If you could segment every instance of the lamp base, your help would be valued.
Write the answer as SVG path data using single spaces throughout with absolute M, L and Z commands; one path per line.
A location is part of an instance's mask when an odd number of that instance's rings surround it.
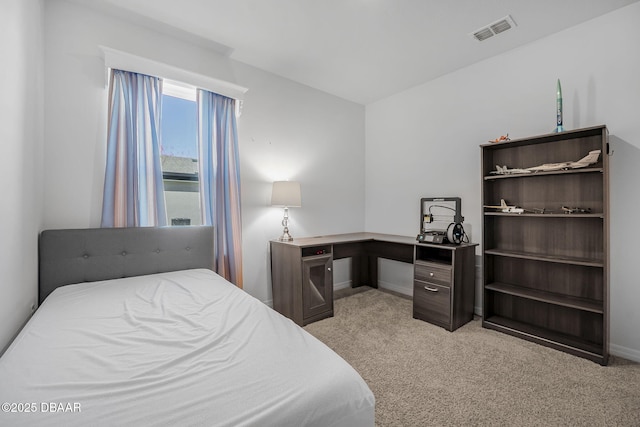
M 285 226 L 283 233 L 278 239 L 280 241 L 286 242 L 293 241 L 293 238 L 289 233 L 288 227 Z
M 281 224 L 284 228 L 283 229 L 283 233 L 279 238 L 278 240 L 281 241 L 286 242 L 293 241 L 293 237 L 289 234 L 288 223 L 288 207 L 284 206 L 284 216 Z

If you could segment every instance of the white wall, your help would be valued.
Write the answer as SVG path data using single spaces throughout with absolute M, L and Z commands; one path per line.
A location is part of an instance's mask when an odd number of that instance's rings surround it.
M 555 128 L 555 97 L 556 79 L 561 78 L 564 102 L 564 125 L 569 129 L 606 124 L 611 134 L 610 142 L 614 152 L 611 162 L 611 345 L 612 353 L 640 361 L 640 288 L 635 264 L 640 258 L 640 250 L 635 243 L 640 240 L 640 231 L 634 214 L 640 210 L 637 184 L 640 180 L 640 58 L 637 51 L 640 43 L 640 2 L 499 56 L 449 74 L 443 77 L 368 106 L 366 110 L 366 231 L 413 235 L 419 231 L 419 198 L 430 196 L 461 196 L 465 224 L 471 224 L 473 243 L 481 240 L 480 152 L 479 145 L 508 132 L 512 139 L 548 133 Z M 411 280 L 404 267 L 392 265 L 381 273 L 381 280 L 398 284 L 411 294 Z
M 213 51 L 92 10 L 80 5 L 59 0 L 45 1 L 46 131 L 45 207 L 44 228 L 96 227 L 100 224 L 105 156 L 107 94 L 103 59 L 98 46 L 103 45 L 247 87 L 242 115 L 238 122 L 242 185 L 244 287 L 250 294 L 268 303 L 271 299 L 268 240 L 279 237 L 282 211 L 269 206 L 272 181 L 280 179 L 300 180 L 302 187 L 303 208 L 291 209 L 291 231 L 294 237 L 364 229 L 364 107 L 335 97 L 234 61 Z
M 37 238 L 42 219 L 42 149 L 43 145 L 42 72 L 43 51 L 42 40 L 42 5 L 40 0 L 3 0 L 0 18 L 0 51 L 3 55 L 0 71 L 0 146 L 3 182 L 0 210 L 0 355 L 31 313 L 31 306 L 37 302 Z

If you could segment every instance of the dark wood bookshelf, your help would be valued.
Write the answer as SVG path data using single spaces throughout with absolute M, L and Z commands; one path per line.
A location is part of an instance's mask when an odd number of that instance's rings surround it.
M 606 125 L 482 145 L 483 263 L 483 326 L 513 335 L 607 365 L 609 353 L 609 179 L 608 134 Z M 576 161 L 594 150 L 601 150 L 597 162 L 584 168 L 503 175 L 492 174 L 498 164 L 511 169 L 526 169 L 544 164 Z M 499 205 L 502 198 L 510 205 L 525 208 L 524 214 L 508 213 L 485 207 Z M 562 206 L 583 209 L 588 212 L 564 213 Z

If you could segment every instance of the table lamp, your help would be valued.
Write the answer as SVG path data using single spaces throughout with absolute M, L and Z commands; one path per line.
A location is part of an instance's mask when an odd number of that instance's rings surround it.
M 292 241 L 293 239 L 288 230 L 288 207 L 301 207 L 301 196 L 300 183 L 295 181 L 273 181 L 271 204 L 273 206 L 280 206 L 284 207 L 284 216 L 282 222 L 283 227 L 284 227 L 282 236 L 279 237 L 279 241 Z

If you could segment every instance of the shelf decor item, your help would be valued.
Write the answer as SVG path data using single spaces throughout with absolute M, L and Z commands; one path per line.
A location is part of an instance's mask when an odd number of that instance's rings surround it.
M 609 165 L 607 129 L 605 125 L 501 142 L 481 145 L 482 155 L 483 255 L 483 326 L 550 347 L 606 365 L 609 354 Z M 515 173 L 493 174 L 495 165 L 510 165 Z M 524 208 L 516 212 L 501 207 L 501 199 Z M 529 173 L 516 173 L 533 169 L 542 164 L 542 169 Z M 587 152 L 589 157 L 576 162 L 566 162 L 581 157 Z
M 556 102 L 557 122 L 557 126 L 555 132 L 564 132 L 563 121 L 563 109 L 562 92 L 560 80 L 558 78 L 557 82 L 556 95 Z

